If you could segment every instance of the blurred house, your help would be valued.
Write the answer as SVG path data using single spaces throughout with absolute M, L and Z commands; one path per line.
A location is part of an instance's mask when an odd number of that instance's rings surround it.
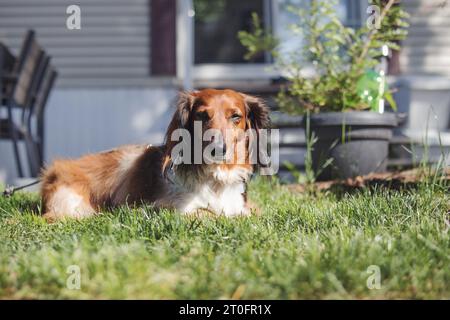
M 270 97 L 276 93 L 279 74 L 269 67 L 274 64 L 270 55 L 263 54 L 251 61 L 245 61 L 243 57 L 245 51 L 236 38 L 237 31 L 250 28 L 250 12 L 257 12 L 263 19 L 264 25 L 282 38 L 284 47 L 299 41 L 288 34 L 287 27 L 292 18 L 286 11 L 286 3 L 301 4 L 308 0 L 80 0 L 0 0 L 0 40 L 17 55 L 26 29 L 35 29 L 40 42 L 53 57 L 53 63 L 58 68 L 59 77 L 46 109 L 46 162 L 58 157 L 74 157 L 130 143 L 161 143 L 172 111 L 178 90 L 206 87 L 226 87 Z M 440 131 L 443 144 L 450 145 L 450 33 L 450 0 L 412 0 L 403 2 L 408 11 L 412 14 L 410 36 L 403 44 L 403 50 L 393 58 L 394 63 L 391 67 L 395 74 L 389 81 L 400 85 L 396 95 L 401 111 L 409 112 L 410 118 L 398 134 L 398 144 L 409 138 L 421 143 L 429 114 L 430 143 L 437 145 Z M 366 22 L 367 0 L 342 0 L 339 6 L 340 15 L 347 25 L 356 26 Z M 12 181 L 16 174 L 11 147 L 8 141 L 0 141 L 0 181 Z M 73 3 L 81 7 L 81 30 L 68 30 L 66 8 Z M 303 161 L 301 149 L 283 150 L 283 159 L 299 164 Z M 283 139 L 303 140 L 301 130 L 295 129 L 283 133 Z

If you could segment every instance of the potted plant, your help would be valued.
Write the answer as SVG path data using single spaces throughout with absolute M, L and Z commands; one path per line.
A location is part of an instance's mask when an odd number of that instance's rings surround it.
M 394 111 L 396 105 L 388 88 L 383 70 L 380 70 L 380 60 L 389 48 L 398 50 L 398 42 L 406 36 L 407 14 L 395 0 L 373 0 L 371 6 L 372 14 L 365 25 L 357 29 L 344 26 L 338 18 L 336 1 L 311 0 L 306 7 L 290 7 L 287 9 L 300 18 L 292 27 L 293 34 L 301 35 L 300 47 L 290 52 L 281 52 L 278 39 L 264 31 L 257 16 L 253 15 L 254 30 L 250 33 L 242 31 L 237 35 L 248 51 L 246 58 L 250 58 L 258 52 L 270 50 L 277 61 L 277 65 L 287 80 L 277 98 L 280 109 L 289 114 L 304 114 L 308 141 L 315 141 L 312 151 L 313 167 L 322 179 L 333 178 L 345 178 L 386 170 L 389 141 L 392 135 L 392 130 L 397 124 L 396 113 L 384 111 L 384 101 L 388 102 Z

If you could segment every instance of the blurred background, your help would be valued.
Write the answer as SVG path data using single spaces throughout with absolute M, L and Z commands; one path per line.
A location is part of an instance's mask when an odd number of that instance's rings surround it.
M 43 156 L 44 164 L 58 157 L 76 157 L 86 153 L 99 151 L 130 143 L 161 143 L 172 112 L 178 91 L 209 87 L 234 89 L 266 98 L 275 111 L 277 107 L 274 98 L 283 80 L 273 67 L 273 58 L 268 54 L 262 54 L 249 61 L 244 59 L 245 50 L 237 38 L 237 31 L 251 28 L 251 13 L 256 12 L 263 18 L 263 26 L 282 39 L 282 46 L 290 47 L 298 44 L 299 38 L 291 35 L 288 26 L 294 18 L 286 10 L 287 4 L 302 5 L 309 0 L 77 0 L 81 11 L 81 29 L 70 30 L 66 26 L 68 6 L 74 4 L 71 0 L 0 0 L 0 42 L 8 48 L 14 56 L 18 56 L 27 30 L 35 30 L 36 38 L 49 55 L 58 75 L 45 108 L 45 130 Z M 409 37 L 402 43 L 400 52 L 392 52 L 388 63 L 389 83 L 397 90 L 395 95 L 400 111 L 409 115 L 391 143 L 390 167 L 408 166 L 414 161 L 402 146 L 415 145 L 420 154 L 425 138 L 432 157 L 439 157 L 441 147 L 448 148 L 450 143 L 450 3 L 444 0 L 408 0 L 401 3 L 411 15 Z M 302 169 L 304 156 L 303 131 L 295 126 L 282 130 L 282 138 L 287 147 L 281 150 L 282 163 L 286 159 Z M 337 10 L 346 25 L 356 27 L 366 22 L 368 0 L 341 0 Z M 0 182 L 13 183 L 18 176 L 11 141 L 0 139 Z M 24 159 L 25 148 L 22 142 L 19 146 Z M 25 164 L 25 176 L 30 175 Z M 289 147 L 289 141 L 297 141 Z

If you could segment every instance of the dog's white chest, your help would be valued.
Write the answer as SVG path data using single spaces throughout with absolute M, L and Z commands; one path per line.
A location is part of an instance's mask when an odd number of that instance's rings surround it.
M 189 192 L 181 196 L 182 200 L 178 204 L 178 208 L 181 212 L 188 213 L 192 213 L 200 209 L 206 209 L 218 214 L 222 214 L 226 216 L 243 215 L 250 213 L 246 207 L 244 192 L 245 194 L 245 187 L 244 183 L 236 183 L 236 184 L 225 186 L 218 190 L 214 190 L 207 184 L 201 186 L 194 192 Z
M 244 168 L 238 168 L 231 170 L 223 170 L 219 168 L 212 168 L 211 171 L 207 172 L 202 175 L 185 175 L 181 177 L 173 174 L 170 195 L 172 205 L 179 211 L 187 214 L 194 213 L 200 209 L 208 210 L 216 214 L 221 214 L 226 216 L 245 215 L 251 213 L 246 204 L 246 182 L 252 171 Z

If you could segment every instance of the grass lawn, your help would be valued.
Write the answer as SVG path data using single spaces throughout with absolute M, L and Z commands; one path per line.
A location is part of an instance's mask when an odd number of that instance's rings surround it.
M 245 218 L 201 218 L 184 217 L 172 212 L 155 213 L 150 206 L 138 209 L 122 208 L 97 218 L 48 224 L 34 212 L 38 209 L 38 196 L 18 194 L 9 199 L 0 198 L 0 298 L 135 298 L 139 299 L 180 298 L 184 299 L 229 298 L 247 299 L 384 298 L 450 298 L 450 241 L 449 222 L 450 196 L 447 188 L 435 185 L 424 185 L 410 191 L 364 190 L 349 194 L 342 192 L 323 192 L 318 195 L 296 194 L 288 191 L 287 187 L 274 182 L 258 179 L 250 185 L 250 198 L 262 208 L 262 215 Z M 67 282 L 74 284 L 73 265 L 80 269 L 80 290 L 68 289 Z M 377 283 L 379 269 L 380 289 L 373 288 Z

